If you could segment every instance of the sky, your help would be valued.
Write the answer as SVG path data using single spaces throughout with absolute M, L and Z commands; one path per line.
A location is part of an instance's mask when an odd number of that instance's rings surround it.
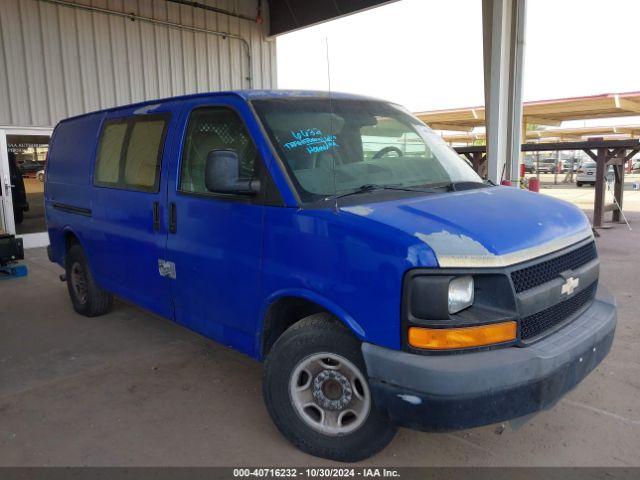
M 328 90 L 331 78 L 331 90 L 363 94 L 396 102 L 415 112 L 429 110 L 484 105 L 483 81 L 481 0 L 401 0 L 395 3 L 277 37 L 278 87 Z M 640 64 L 637 60 L 640 34 L 637 24 L 640 14 L 640 0 L 528 0 L 523 95 L 525 101 L 640 90 Z M 621 123 L 601 120 L 598 124 Z M 329 65 L 327 69 L 327 44 Z

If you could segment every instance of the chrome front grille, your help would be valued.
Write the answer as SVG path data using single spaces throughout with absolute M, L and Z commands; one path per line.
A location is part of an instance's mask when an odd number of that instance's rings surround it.
M 595 242 L 591 242 L 585 245 L 567 253 L 559 256 L 512 272 L 511 277 L 517 294 L 536 287 L 555 279 L 559 277 L 562 272 L 576 269 L 584 265 L 597 258 Z

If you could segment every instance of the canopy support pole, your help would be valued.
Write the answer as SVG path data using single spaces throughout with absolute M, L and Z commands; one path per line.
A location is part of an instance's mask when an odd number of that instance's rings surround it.
M 483 25 L 484 81 L 487 139 L 488 179 L 499 184 L 503 178 L 517 182 L 519 178 L 520 150 L 522 134 L 522 90 L 524 46 L 526 15 L 526 0 L 483 0 Z

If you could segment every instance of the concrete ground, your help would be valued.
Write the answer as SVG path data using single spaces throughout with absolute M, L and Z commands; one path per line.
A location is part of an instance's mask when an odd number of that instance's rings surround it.
M 100 318 L 84 318 L 73 313 L 64 284 L 57 279 L 61 269 L 47 261 L 44 249 L 27 250 L 28 278 L 0 281 L 0 466 L 67 465 L 172 465 L 323 465 L 329 463 L 302 453 L 289 444 L 273 426 L 263 404 L 260 391 L 261 365 L 246 357 L 130 305 L 118 301 L 112 313 Z M 556 407 L 533 418 L 515 432 L 508 427 L 499 435 L 493 426 L 448 434 L 426 434 L 402 429 L 388 448 L 362 465 L 427 466 L 479 466 L 500 465 L 523 466 L 593 466 L 640 465 L 640 322 L 639 270 L 640 213 L 629 212 L 637 228 L 631 232 L 621 225 L 602 231 L 597 243 L 602 262 L 601 281 L 613 289 L 619 302 L 619 324 L 612 351 L 605 361 Z
M 560 175 L 558 184 L 554 184 L 553 179 L 553 175 L 541 175 L 541 185 L 540 192 L 546 194 L 568 201 L 575 204 L 589 213 L 593 211 L 593 205 L 595 197 L 595 188 L 590 185 L 584 185 L 579 188 L 573 183 L 562 183 Z M 632 175 L 625 175 L 625 185 L 623 195 L 623 210 L 625 214 L 632 212 L 640 212 L 640 175 L 634 174 Z M 614 202 L 613 197 L 613 185 L 605 190 L 605 206 L 613 206 Z M 634 189 L 634 183 L 639 185 L 639 189 Z

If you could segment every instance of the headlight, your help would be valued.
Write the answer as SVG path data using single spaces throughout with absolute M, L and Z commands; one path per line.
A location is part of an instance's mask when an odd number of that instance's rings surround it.
M 409 313 L 416 318 L 426 320 L 449 320 L 451 315 L 459 312 L 471 306 L 474 302 L 474 281 L 471 275 L 456 276 L 434 275 L 418 275 L 411 279 L 409 305 Z
M 506 345 L 517 340 L 518 326 L 514 319 L 518 313 L 516 301 L 511 280 L 507 274 L 502 272 L 465 272 L 458 275 L 444 271 L 442 273 L 427 269 L 409 271 L 404 280 L 402 310 L 403 320 L 403 342 L 408 349 L 433 350 L 458 350 L 482 347 L 489 345 Z
M 468 276 L 454 278 L 450 281 L 448 291 L 448 309 L 450 314 L 454 314 L 471 306 L 474 300 L 474 284 L 473 277 Z

